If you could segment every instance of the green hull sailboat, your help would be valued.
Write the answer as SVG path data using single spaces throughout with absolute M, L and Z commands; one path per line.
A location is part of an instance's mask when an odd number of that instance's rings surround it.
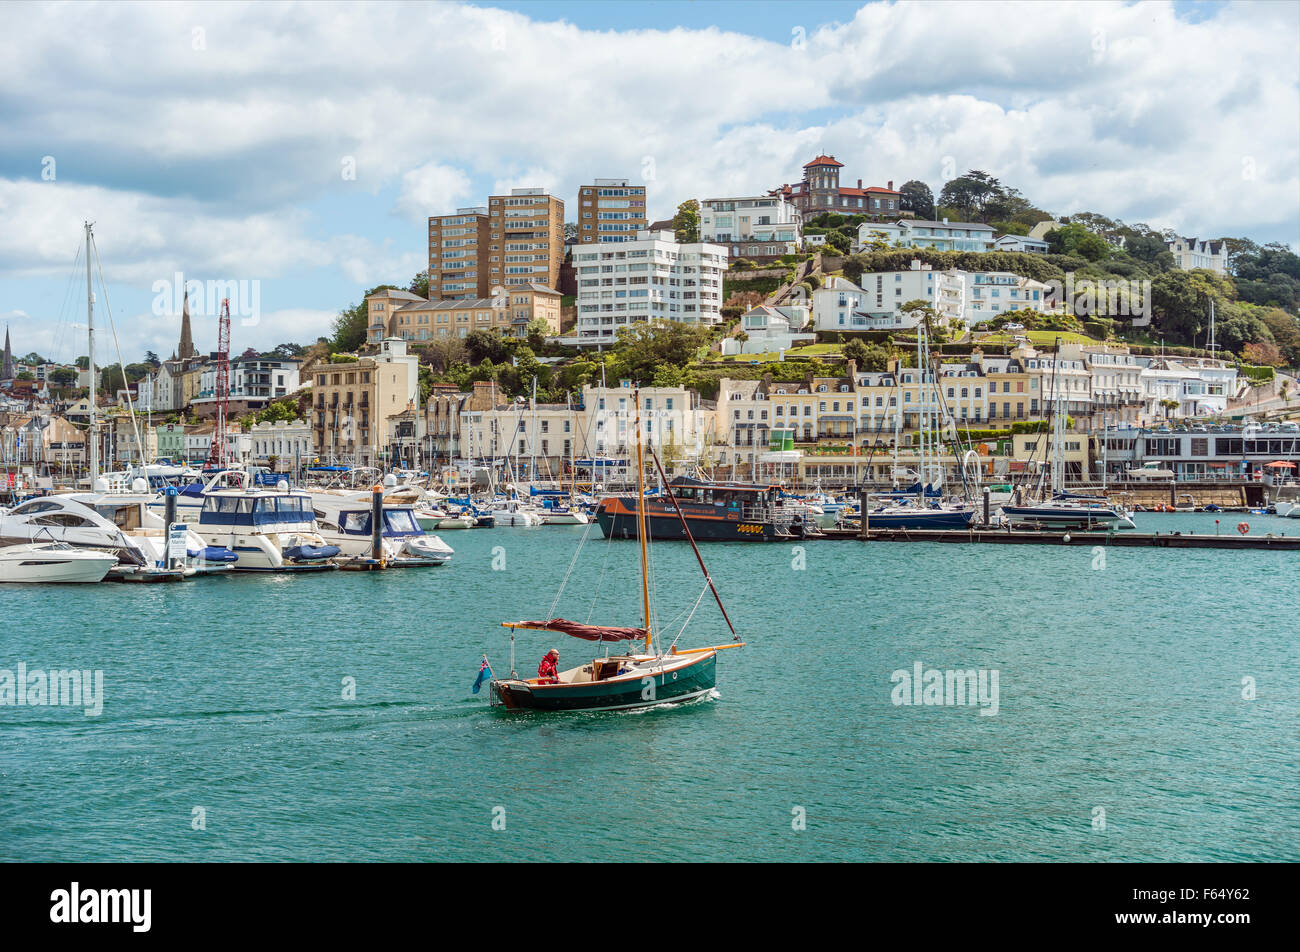
M 659 647 L 651 625 L 648 543 L 644 506 L 638 506 L 643 627 L 594 626 L 557 617 L 542 621 L 503 622 L 503 626 L 511 630 L 511 657 L 513 662 L 515 631 L 536 630 L 561 633 L 584 640 L 609 643 L 640 643 L 641 651 L 595 657 L 579 666 L 556 672 L 555 677 L 523 679 L 513 673 L 507 678 L 491 677 L 490 694 L 492 704 L 505 709 L 562 712 L 633 709 L 669 703 L 679 703 L 706 696 L 715 688 L 717 652 L 744 645 L 734 630 L 684 519 L 680 523 L 735 640 L 728 644 L 681 650 L 675 646 L 686 626 L 666 649 Z M 644 465 L 639 390 L 636 394 L 637 481 L 639 498 L 644 498 Z M 651 454 L 673 508 L 678 508 L 660 461 L 651 448 Z

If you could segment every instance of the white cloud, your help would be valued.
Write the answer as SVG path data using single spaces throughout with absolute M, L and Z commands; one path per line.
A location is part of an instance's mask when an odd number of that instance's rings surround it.
M 657 28 L 592 31 L 564 22 L 534 22 L 521 13 L 452 4 L 44 6 L 9 21 L 0 42 L 0 87 L 22 91 L 0 106 L 0 278 L 66 275 L 82 218 L 94 218 L 109 279 L 139 286 L 179 269 L 202 276 L 310 282 L 313 274 L 341 274 L 360 289 L 381 282 L 404 283 L 426 260 L 410 224 L 514 187 L 542 186 L 564 198 L 572 221 L 577 187 L 600 176 L 646 181 L 652 218 L 666 217 L 685 198 L 755 193 L 799 177 L 802 163 L 823 150 L 845 162 L 844 178 L 874 184 L 918 178 L 939 189 L 947 170 L 984 169 L 1056 214 L 1088 210 L 1194 234 L 1300 239 L 1300 5 L 1227 5 L 1196 24 L 1179 18 L 1171 3 L 996 4 L 870 4 L 844 24 L 808 28 L 803 48 L 747 35 L 740 5 L 733 30 Z M 57 181 L 40 181 L 40 157 L 57 158 Z M 367 199 L 379 205 L 365 222 L 353 221 Z M 355 163 L 355 181 L 340 174 L 345 162 Z M 5 302 L 40 315 L 31 301 Z
M 409 172 L 404 173 L 401 182 L 401 190 L 394 209 L 400 214 L 415 221 L 425 220 L 435 210 L 448 210 L 465 205 L 472 197 L 472 186 L 469 177 L 460 169 L 435 162 L 429 162 Z

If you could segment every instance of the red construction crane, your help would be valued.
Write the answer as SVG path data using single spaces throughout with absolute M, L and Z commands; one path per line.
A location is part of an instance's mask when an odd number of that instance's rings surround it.
M 227 439 L 227 421 L 230 387 L 229 376 L 230 322 L 229 298 L 223 299 L 219 320 L 219 328 L 217 362 L 216 397 L 216 414 L 212 438 L 207 461 L 207 466 L 224 467 L 230 462 L 231 454 Z

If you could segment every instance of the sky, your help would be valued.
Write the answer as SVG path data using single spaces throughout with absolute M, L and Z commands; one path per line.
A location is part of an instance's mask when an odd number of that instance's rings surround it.
M 875 185 L 920 178 L 934 189 L 968 169 L 983 169 L 1056 215 L 1092 211 L 1197 237 L 1242 236 L 1300 246 L 1300 3 L 1111 3 L 593 2 L 432 3 L 8 4 L 0 40 L 0 323 L 9 327 L 15 351 L 69 362 L 86 351 L 85 262 L 78 258 L 83 221 L 92 220 L 104 286 L 96 290 L 97 363 L 137 362 L 148 349 L 169 357 L 179 338 L 180 281 L 201 281 L 206 296 L 190 299 L 198 348 L 216 349 L 216 300 L 232 297 L 232 351 L 313 341 L 368 288 L 383 282 L 405 286 L 426 263 L 426 220 L 515 187 L 547 187 L 573 207 L 579 186 L 600 177 L 645 181 L 651 219 L 668 217 L 684 199 L 755 194 L 800 178 L 802 165 L 821 152 L 843 161 L 842 182 Z

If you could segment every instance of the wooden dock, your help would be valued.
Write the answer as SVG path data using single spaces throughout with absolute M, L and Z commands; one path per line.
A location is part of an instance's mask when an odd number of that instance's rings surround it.
M 832 529 L 822 530 L 822 536 L 809 536 L 805 541 L 812 541 L 819 538 L 873 542 L 927 542 L 1136 547 L 1226 549 L 1268 549 L 1284 551 L 1300 551 L 1300 535 L 1292 536 L 1273 534 L 1252 535 L 1226 534 L 1196 534 L 1184 532 L 1144 533 L 1129 531 L 1075 531 L 1011 530 L 1004 528 L 956 530 L 930 530 L 870 529 L 865 541 L 859 529 Z

